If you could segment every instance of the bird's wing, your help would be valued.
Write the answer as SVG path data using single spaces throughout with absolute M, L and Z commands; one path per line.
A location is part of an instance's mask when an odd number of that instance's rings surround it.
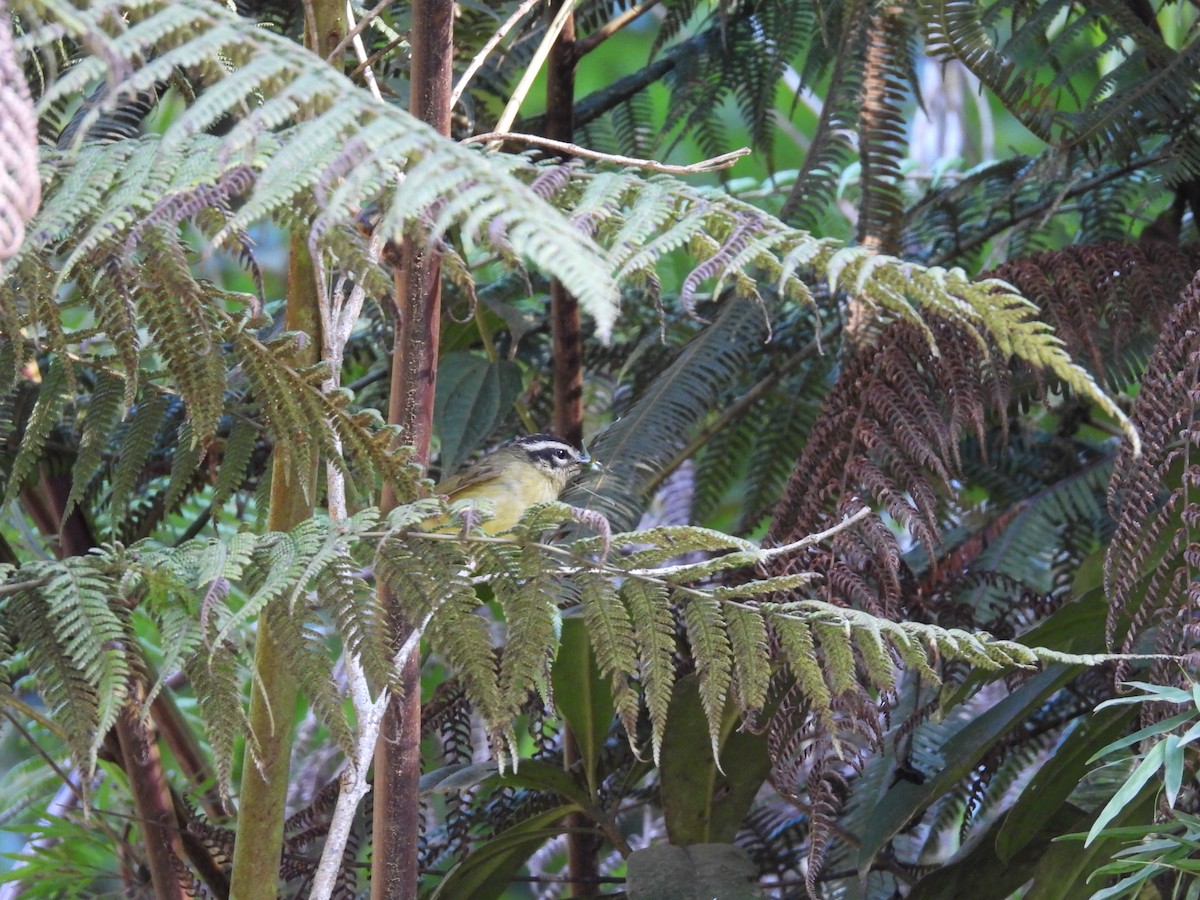
M 434 493 L 448 495 L 452 498 L 454 494 L 458 493 L 470 487 L 495 478 L 500 474 L 500 468 L 495 462 L 485 457 L 458 473 L 436 484 L 434 488 Z

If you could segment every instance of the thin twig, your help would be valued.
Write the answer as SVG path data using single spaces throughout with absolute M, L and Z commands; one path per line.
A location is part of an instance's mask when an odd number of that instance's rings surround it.
M 37 589 L 50 583 L 50 575 L 39 579 L 0 585 L 0 597 L 18 593 L 27 590 Z
M 760 552 L 763 560 L 768 560 L 800 550 L 819 543 L 832 537 L 873 514 L 873 510 L 868 507 L 864 507 L 824 531 L 810 534 L 796 541 L 775 547 L 761 548 Z
M 637 579 L 641 581 L 673 589 L 699 597 L 711 598 L 710 592 L 675 583 L 667 576 L 695 568 L 695 564 L 647 569 L 625 569 L 602 560 L 582 561 L 570 548 L 533 541 L 528 541 L 515 537 L 488 535 L 411 531 L 406 533 L 407 537 L 428 540 L 533 547 L 545 553 L 576 564 L 559 570 L 559 574 L 569 575 L 586 571 Z M 754 548 L 755 563 L 775 558 L 818 543 L 846 530 L 873 513 L 870 508 L 865 507 L 822 532 L 816 533 L 791 543 L 770 548 Z M 368 533 L 364 537 L 381 536 L 387 533 Z
M 362 33 L 368 25 L 392 4 L 395 0 L 381 0 L 378 4 L 368 12 L 364 16 L 359 22 L 352 27 L 327 56 L 327 62 L 336 65 L 340 56 Z M 348 21 L 353 22 L 352 11 L 348 1 L 347 6 Z
M 535 7 L 539 4 L 542 0 L 524 0 L 510 16 L 488 40 L 466 69 L 453 89 L 451 95 L 451 108 L 456 105 L 473 77 L 499 43 L 516 24 Z
M 756 548 L 757 562 L 761 563 L 817 544 L 845 530 L 874 513 L 869 507 L 864 507 L 823 532 L 814 533 L 791 543 L 767 548 Z M 656 568 L 623 570 L 627 576 L 636 577 L 651 576 L 666 579 L 675 574 L 695 570 L 697 563 L 684 563 L 673 566 L 661 566 Z
M 349 73 L 347 77 L 352 81 L 367 68 L 376 62 L 408 39 L 408 34 L 404 33 L 389 41 L 389 43 L 374 53 Z
M 652 160 L 605 153 L 585 148 L 576 144 L 554 140 L 536 135 L 517 132 L 495 131 L 465 139 L 461 143 L 516 141 L 542 147 L 578 157 L 670 174 L 700 174 L 726 169 L 751 152 L 750 148 L 745 147 L 696 163 L 685 165 L 667 164 Z
M 529 65 L 505 107 L 496 125 L 496 132 L 506 132 L 510 130 L 522 104 L 529 92 L 537 75 L 546 61 L 551 49 L 572 13 L 576 4 L 574 0 L 563 4 L 558 13 L 550 24 L 541 42 L 530 61 Z
M 317 30 L 318 32 L 315 8 L 312 0 L 302 0 L 302 6 L 304 14 L 305 26 L 307 32 L 313 36 L 313 40 L 316 40 Z
M 576 42 L 576 56 L 580 58 L 598 47 L 605 40 L 659 4 L 660 0 L 649 0 L 647 2 L 626 10 L 586 37 Z
M 368 61 L 366 50 L 360 32 L 372 15 L 392 0 L 383 0 L 375 10 L 352 28 L 348 37 L 352 40 L 357 58 L 363 73 L 365 81 L 372 95 L 378 100 L 383 100 L 379 87 Z M 354 24 L 354 15 L 351 0 L 346 0 L 346 16 L 348 22 Z

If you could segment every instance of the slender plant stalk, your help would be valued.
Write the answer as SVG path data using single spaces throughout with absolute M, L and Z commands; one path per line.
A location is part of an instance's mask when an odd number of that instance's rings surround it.
M 179 876 L 183 851 L 180 834 L 159 748 L 139 710 L 146 689 L 137 675 L 131 679 L 131 697 L 118 716 L 115 729 L 142 833 L 147 862 L 155 895 L 160 900 L 184 900 L 185 895 Z
M 554 432 L 571 442 L 581 446 L 583 437 L 582 346 L 581 321 L 578 301 L 557 278 L 550 286 L 553 363 Z M 574 13 L 569 13 L 549 54 L 547 66 L 547 109 L 545 123 L 546 138 L 569 143 L 574 139 L 573 109 L 578 56 Z M 584 812 L 572 812 L 565 820 L 569 876 L 571 880 L 570 897 L 589 896 L 599 875 L 598 842 L 590 829 L 592 824 Z M 578 744 L 569 726 L 563 726 L 564 765 L 571 766 L 579 759 Z M 573 0 L 553 0 L 547 11 L 550 21 L 555 21 Z
M 255 672 L 249 718 L 252 739 L 247 742 L 231 884 L 232 895 L 240 900 L 272 900 L 276 897 L 282 848 L 293 728 L 299 688 L 293 674 L 293 662 L 283 650 L 272 624 L 273 617 L 285 611 L 268 606 L 260 617 L 256 643 Z M 285 328 L 307 336 L 299 361 L 305 364 L 318 362 L 322 340 L 318 273 L 303 233 L 291 235 Z M 267 528 L 286 532 L 312 516 L 316 497 L 306 496 L 300 484 L 316 485 L 319 457 L 315 451 L 306 457 L 274 454 Z M 323 57 L 345 35 L 344 0 L 305 0 L 305 46 Z
M 375 757 L 371 897 L 375 900 L 411 900 L 417 896 L 419 873 L 417 852 L 421 823 L 419 794 L 421 721 L 420 654 L 409 652 L 400 671 L 401 690 L 392 698 L 385 714 Z M 439 259 L 429 246 L 409 238 L 401 245 L 401 263 L 396 272 L 397 329 L 393 357 L 389 421 L 402 427 L 405 441 L 413 445 L 418 463 L 428 464 L 438 357 L 441 297 Z M 449 135 L 452 83 L 453 4 L 438 0 L 414 0 L 411 7 L 411 31 L 410 112 L 433 126 L 440 134 Z M 397 598 L 383 585 L 379 586 L 381 601 L 401 630 L 396 643 L 402 644 L 419 623 L 405 622 Z M 390 486 L 385 485 L 380 504 L 386 513 L 397 501 Z
M 281 647 L 272 624 L 272 604 L 260 616 L 256 642 L 254 683 L 251 693 L 249 720 L 251 731 L 244 764 L 231 885 L 232 895 L 240 900 L 273 900 L 277 895 L 279 866 L 281 857 L 292 737 L 298 686 L 293 674 L 294 662 Z M 291 238 L 285 328 L 310 336 L 302 351 L 304 364 L 317 362 L 320 326 L 316 273 L 303 234 Z M 313 499 L 300 490 L 301 476 L 296 467 L 307 467 L 307 483 L 316 485 L 317 453 L 304 457 L 276 452 L 273 461 L 268 527 L 271 531 L 288 531 L 313 515 Z
M 151 717 L 181 771 L 187 778 L 190 788 L 198 794 L 198 801 L 207 816 L 215 820 L 221 819 L 230 814 L 223 803 L 216 786 L 217 780 L 216 775 L 196 736 L 187 724 L 170 693 L 165 689 L 158 693 L 151 702 L 150 711 Z M 146 681 L 153 683 L 155 676 L 151 673 Z
M 166 777 L 158 748 L 141 719 L 141 707 L 146 688 L 141 673 L 131 677 L 130 697 L 118 717 L 114 731 L 105 740 L 118 749 L 121 765 L 127 776 L 144 837 L 147 864 L 156 896 L 163 898 L 183 897 L 176 873 L 181 865 L 177 823 Z M 22 505 L 39 529 L 51 540 L 57 538 L 59 558 L 86 555 L 97 543 L 94 533 L 78 506 L 65 516 L 66 502 L 71 492 L 71 477 L 67 466 L 61 472 L 49 465 L 43 466 L 38 483 L 21 493 Z M 186 729 L 177 714 L 171 725 Z
M 580 331 L 580 313 L 577 301 L 556 278 L 551 284 L 551 319 L 554 350 L 553 361 L 554 431 L 562 437 L 578 445 L 582 440 L 583 407 L 582 396 L 582 339 Z M 569 10 L 557 39 L 550 49 L 547 70 L 547 109 L 545 123 L 545 137 L 570 143 L 574 138 L 573 109 L 575 86 L 575 70 L 578 61 L 574 15 Z M 570 6 L 572 0 L 554 0 L 546 11 L 552 22 L 562 15 L 564 5 Z

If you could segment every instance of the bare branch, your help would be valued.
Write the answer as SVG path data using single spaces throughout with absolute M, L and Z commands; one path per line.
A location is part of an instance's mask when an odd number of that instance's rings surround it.
M 648 0 L 648 2 L 642 3 L 623 12 L 595 31 L 577 42 L 576 47 L 577 56 L 581 57 L 595 49 L 605 40 L 613 35 L 657 5 L 661 0 Z
M 464 72 L 453 89 L 450 102 L 452 107 L 456 105 L 475 74 L 500 42 L 519 21 L 541 2 L 541 0 L 524 0 L 513 12 L 510 16 L 490 38 L 472 60 L 470 64 Z
M 365 28 L 394 2 L 394 0 L 382 0 L 368 12 L 364 16 L 358 23 L 353 26 L 326 57 L 327 63 L 336 64 L 342 53 L 357 39 L 357 47 L 362 45 L 360 37 Z M 352 9 L 347 1 L 347 17 L 349 22 L 353 22 Z
M 729 168 L 742 158 L 750 154 L 750 148 L 745 147 L 696 163 L 684 165 L 667 164 L 656 161 L 591 150 L 572 143 L 564 142 L 526 133 L 497 131 L 468 138 L 461 143 L 516 141 L 553 150 L 573 156 L 669 174 L 702 174 Z
M 498 132 L 505 132 L 510 129 L 524 100 L 528 94 L 538 73 L 545 62 L 559 34 L 572 14 L 575 4 L 574 0 L 564 4 L 549 26 L 529 65 L 505 107 L 495 127 Z

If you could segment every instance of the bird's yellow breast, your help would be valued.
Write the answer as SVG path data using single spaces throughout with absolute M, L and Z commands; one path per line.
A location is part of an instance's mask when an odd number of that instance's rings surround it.
M 451 502 L 466 500 L 486 500 L 493 503 L 494 517 L 480 526 L 486 533 L 495 534 L 512 528 L 528 508 L 536 504 L 551 501 L 557 498 L 561 486 L 534 466 L 521 465 L 508 467 L 494 477 L 466 486 L 450 495 Z

